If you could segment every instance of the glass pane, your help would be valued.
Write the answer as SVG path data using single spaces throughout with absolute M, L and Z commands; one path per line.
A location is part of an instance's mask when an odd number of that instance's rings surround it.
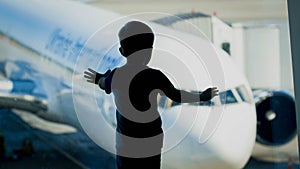
M 161 71 L 178 89 L 190 91 L 204 91 L 207 87 L 216 86 L 220 91 L 219 95 L 208 102 L 181 103 L 175 102 L 164 96 L 150 103 L 158 107 L 155 116 L 162 118 L 154 122 L 159 129 L 151 130 L 146 131 L 163 131 L 164 136 L 161 154 L 161 168 L 168 169 L 196 168 L 213 169 L 288 169 L 300 167 L 297 136 L 294 92 L 288 14 L 286 0 L 254 0 L 250 1 L 238 0 L 209 1 L 201 0 L 170 1 L 148 0 L 106 1 L 100 0 L 60 1 L 46 0 L 40 1 L 32 0 L 20 1 L 0 0 L 0 169 L 39 168 L 71 169 L 101 168 L 116 169 L 116 132 L 120 132 L 124 127 L 134 131 L 145 131 L 145 128 L 128 125 L 123 125 L 116 113 L 117 107 L 120 103 L 116 96 L 121 96 L 116 89 L 109 95 L 98 86 L 99 79 L 92 84 L 85 81 L 84 73 L 89 67 L 102 74 L 109 70 L 123 66 L 130 57 L 119 41 L 118 34 L 122 26 L 129 21 L 138 20 L 146 23 L 154 30 L 155 42 L 149 49 L 153 49 L 151 61 L 147 65 Z M 143 46 L 143 39 L 134 46 Z M 151 167 L 144 164 L 141 168 Z M 153 145 L 144 147 L 152 149 Z M 150 94 L 149 98 L 156 98 Z

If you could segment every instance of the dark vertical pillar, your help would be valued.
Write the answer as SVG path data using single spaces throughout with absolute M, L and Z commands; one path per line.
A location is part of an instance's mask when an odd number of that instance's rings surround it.
M 298 146 L 298 152 L 300 149 L 300 144 L 299 146 L 300 138 L 300 1 L 298 0 L 287 0 L 288 6 L 289 21 L 290 31 L 290 40 L 291 44 L 292 60 L 293 72 L 294 84 L 294 88 L 296 104 L 297 121 L 298 141 L 299 139 Z

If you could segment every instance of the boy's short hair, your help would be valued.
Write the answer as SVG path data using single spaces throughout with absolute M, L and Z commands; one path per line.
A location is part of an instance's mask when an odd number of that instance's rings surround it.
M 154 39 L 154 34 L 152 30 L 149 26 L 144 23 L 137 21 L 133 21 L 126 23 L 120 30 L 118 36 L 119 34 L 119 38 L 121 46 L 131 53 L 135 52 L 142 49 L 151 48 L 153 47 Z

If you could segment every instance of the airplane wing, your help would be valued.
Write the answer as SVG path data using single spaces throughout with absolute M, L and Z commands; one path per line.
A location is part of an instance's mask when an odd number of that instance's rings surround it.
M 48 101 L 51 96 L 51 91 L 56 90 L 71 90 L 71 88 L 62 82 L 58 79 L 52 80 L 55 78 L 42 73 L 35 70 L 33 65 L 27 62 L 23 61 L 10 61 L 8 58 L 7 60 L 0 62 L 0 73 L 3 77 L 0 77 L 0 108 L 12 108 L 37 113 L 42 111 L 45 112 L 48 110 Z M 50 91 L 49 93 L 48 88 Z
M 24 110 L 31 112 L 47 111 L 48 107 L 47 106 L 47 101 L 44 99 L 39 98 L 31 95 L 24 95 L 18 94 L 4 93 L 0 92 L 0 107 L 5 108 L 13 108 L 17 109 Z

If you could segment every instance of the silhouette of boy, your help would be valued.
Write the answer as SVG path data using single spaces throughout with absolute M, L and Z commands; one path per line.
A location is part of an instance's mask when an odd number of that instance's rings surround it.
M 166 96 L 176 102 L 185 103 L 207 101 L 218 95 L 218 91 L 216 87 L 210 88 L 201 93 L 192 93 L 182 90 L 176 89 L 166 76 L 161 71 L 148 67 L 147 65 L 151 58 L 154 40 L 154 35 L 150 27 L 143 23 L 138 21 L 131 21 L 124 25 L 119 32 L 120 47 L 119 50 L 122 55 L 127 58 L 127 63 L 123 66 L 110 71 L 109 69 L 105 74 L 101 74 L 89 68 L 84 74 L 87 81 L 96 84 L 108 94 L 113 93 L 117 109 L 116 112 L 117 126 L 116 131 L 116 147 L 117 153 L 116 160 L 118 169 L 137 169 L 146 168 L 159 169 L 161 162 L 161 149 L 163 145 L 163 137 L 162 122 L 157 107 L 157 98 L 158 94 Z

